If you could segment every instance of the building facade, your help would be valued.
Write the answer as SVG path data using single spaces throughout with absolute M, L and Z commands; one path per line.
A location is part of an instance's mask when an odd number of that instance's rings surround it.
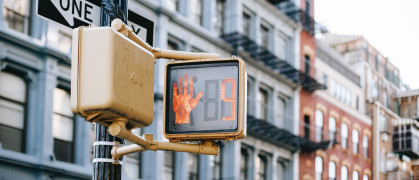
M 248 77 L 248 116 L 247 120 L 248 134 L 246 139 L 234 142 L 220 142 L 220 156 L 211 156 L 188 153 L 163 151 L 136 153 L 125 156 L 123 164 L 123 179 L 298 179 L 299 169 L 298 153 L 304 149 L 310 149 L 318 144 L 297 135 L 299 126 L 300 89 L 316 90 L 321 85 L 311 76 L 300 71 L 300 36 L 303 26 L 301 19 L 294 19 L 292 14 L 287 13 L 271 2 L 263 0 L 219 0 L 215 1 L 195 0 L 176 0 L 146 1 L 130 0 L 128 6 L 130 10 L 153 21 L 155 28 L 154 45 L 162 48 L 187 51 L 219 53 L 223 57 L 238 56 L 245 60 Z M 0 0 L 0 60 L 1 64 L 0 85 L 0 177 L 7 179 L 91 179 L 92 165 L 93 126 L 71 112 L 70 101 L 71 31 L 55 23 L 47 21 L 36 15 L 36 1 L 24 0 Z M 150 126 L 136 131 L 137 134 L 152 133 L 158 141 L 165 141 L 162 131 L 163 119 L 164 68 L 168 60 L 158 59 L 155 66 L 155 102 L 154 123 Z
M 344 56 L 344 62 L 361 77 L 361 86 L 364 91 L 366 103 L 366 113 L 372 119 L 373 125 L 372 129 L 373 145 L 373 177 L 377 177 L 377 179 L 403 179 L 411 176 L 409 171 L 400 172 L 395 173 L 403 175 L 394 175 L 396 164 L 409 164 L 409 158 L 395 153 L 393 143 L 394 143 L 393 134 L 394 128 L 401 119 L 400 114 L 400 101 L 395 101 L 392 97 L 400 92 L 401 83 L 399 70 L 386 58 L 367 41 L 361 36 L 353 36 L 329 34 L 323 34 L 322 41 L 334 48 Z

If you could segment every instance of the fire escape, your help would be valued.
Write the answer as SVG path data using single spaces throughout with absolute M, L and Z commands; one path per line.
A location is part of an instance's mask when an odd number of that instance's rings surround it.
M 419 123 L 418 119 L 401 119 L 394 123 L 393 128 L 394 128 L 393 135 L 393 144 L 394 152 L 397 153 L 403 154 L 413 159 L 418 159 L 419 157 Z
M 318 82 L 307 73 L 300 71 L 294 67 L 285 60 L 278 57 L 267 49 L 259 45 L 247 36 L 238 32 L 231 33 L 222 35 L 221 38 L 233 47 L 237 53 L 248 53 L 254 60 L 258 61 L 268 67 L 273 71 L 299 85 L 310 92 L 321 89 L 326 89 L 325 85 Z M 323 139 L 320 141 L 315 141 L 310 138 L 301 137 L 293 134 L 287 129 L 282 129 L 275 126 L 266 121 L 254 118 L 255 117 L 248 116 L 247 121 L 248 132 L 254 136 L 268 140 L 276 144 L 293 152 L 300 150 L 307 152 L 311 152 L 320 149 L 325 149 L 332 145 L 338 143 L 334 140 L 329 140 Z M 280 9 L 291 18 L 298 23 L 301 23 L 307 32 L 314 35 L 314 21 L 311 16 L 300 10 L 290 8 L 285 10 Z

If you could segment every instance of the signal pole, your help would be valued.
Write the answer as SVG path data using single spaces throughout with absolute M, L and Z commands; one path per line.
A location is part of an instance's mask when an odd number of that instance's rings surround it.
M 93 157 L 93 180 L 121 180 L 121 171 L 122 163 L 114 164 L 112 159 L 111 150 L 113 146 L 113 142 L 116 141 L 123 144 L 123 140 L 119 138 L 110 135 L 107 127 L 96 123 L 95 134 L 95 139 Z M 125 23 L 127 23 L 128 15 L 127 0 L 101 0 L 100 26 L 110 26 L 113 19 L 117 18 L 121 19 Z

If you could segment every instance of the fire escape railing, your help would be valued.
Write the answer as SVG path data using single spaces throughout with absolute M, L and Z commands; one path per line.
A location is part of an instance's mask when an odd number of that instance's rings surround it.
M 315 22 L 313 17 L 309 14 L 297 7 L 294 3 L 289 0 L 269 0 L 270 4 L 271 3 L 296 22 L 301 23 L 304 29 L 309 33 L 313 35 L 315 34 L 315 26 L 316 22 Z
M 325 89 L 326 87 L 318 82 L 307 74 L 296 69 L 286 61 L 279 58 L 273 54 L 268 50 L 259 45 L 248 37 L 237 32 L 232 32 L 234 33 L 226 34 L 221 36 L 225 41 L 231 45 L 236 49 L 240 47 L 249 54 L 255 59 L 262 62 L 273 70 L 286 77 L 296 83 L 301 85 L 305 89 L 311 92 L 320 89 Z

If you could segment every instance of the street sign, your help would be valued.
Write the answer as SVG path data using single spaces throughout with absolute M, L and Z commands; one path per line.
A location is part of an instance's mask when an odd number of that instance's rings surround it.
M 100 10 L 101 0 L 38 0 L 37 11 L 38 15 L 73 29 L 80 26 L 92 24 L 96 26 L 100 26 Z
M 187 61 L 170 63 L 166 66 L 166 72 L 164 105 L 165 109 L 164 114 L 164 135 L 171 141 L 210 139 L 231 140 L 242 138 L 245 136 L 245 110 L 246 102 L 245 98 L 246 92 L 246 75 L 243 61 L 237 57 L 232 59 L 208 60 Z
M 47 19 L 58 23 L 72 29 L 82 26 L 86 26 L 90 24 L 97 26 L 100 26 L 100 18 L 101 0 L 38 0 L 37 7 L 37 11 L 38 15 Z M 128 13 L 128 26 L 133 30 L 136 35 L 140 37 L 153 47 L 154 35 L 154 22 L 134 12 L 129 10 Z

